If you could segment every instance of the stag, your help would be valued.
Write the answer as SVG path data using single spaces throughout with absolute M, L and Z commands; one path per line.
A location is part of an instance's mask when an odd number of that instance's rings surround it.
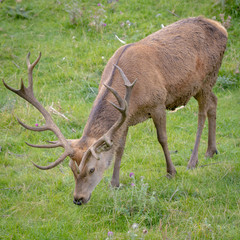
M 40 59 L 41 54 L 32 65 L 29 60 L 30 53 L 27 57 L 28 77 L 29 86 L 25 87 L 22 80 L 20 89 L 16 90 L 10 87 L 3 80 L 4 86 L 32 104 L 45 117 L 46 125 L 38 127 L 31 127 L 18 120 L 21 125 L 29 130 L 38 131 L 51 130 L 57 137 L 59 141 L 51 141 L 46 145 L 36 145 L 27 143 L 30 147 L 47 148 L 64 147 L 64 152 L 56 161 L 47 166 L 42 166 L 32 163 L 39 169 L 46 170 L 58 166 L 67 156 L 71 157 L 69 164 L 75 177 L 74 203 L 80 205 L 88 202 L 94 189 L 101 180 L 104 172 L 115 156 L 114 168 L 111 183 L 113 187 L 119 187 L 119 174 L 121 159 L 123 154 L 128 128 L 146 120 L 151 117 L 156 127 L 158 140 L 163 150 L 166 159 L 167 173 L 171 176 L 175 175 L 176 171 L 171 159 L 167 144 L 166 123 L 166 110 L 173 110 L 179 106 L 186 105 L 192 96 L 197 100 L 199 108 L 197 133 L 194 147 L 187 168 L 196 168 L 198 161 L 198 150 L 202 132 L 206 118 L 208 118 L 208 145 L 206 157 L 211 157 L 217 152 L 216 143 L 216 117 L 217 97 L 213 94 L 212 89 L 217 79 L 217 75 L 221 64 L 227 41 L 227 33 L 224 27 L 218 22 L 200 17 L 181 20 L 166 27 L 146 37 L 138 42 L 120 47 L 110 59 L 103 72 L 98 93 L 81 138 L 73 140 L 67 140 L 53 121 L 50 115 L 35 97 L 33 91 L 33 82 L 32 73 L 34 68 Z

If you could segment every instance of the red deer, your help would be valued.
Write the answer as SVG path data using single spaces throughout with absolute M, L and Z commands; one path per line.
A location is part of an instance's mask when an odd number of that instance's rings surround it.
M 33 69 L 40 59 L 41 54 L 34 63 L 30 65 L 29 54 L 27 58 L 29 86 L 25 87 L 22 81 L 20 90 L 12 89 L 3 81 L 7 88 L 26 100 L 39 110 L 46 120 L 46 125 L 38 127 L 31 127 L 18 120 L 21 125 L 29 130 L 38 131 L 51 130 L 59 140 L 51 142 L 47 145 L 39 145 L 27 144 L 33 147 L 45 148 L 62 147 L 66 150 L 56 161 L 47 166 L 40 166 L 34 163 L 36 167 L 43 170 L 50 169 L 56 166 L 69 156 L 71 160 L 69 164 L 73 172 L 75 180 L 74 203 L 80 205 L 88 202 L 94 189 L 101 180 L 104 172 L 110 164 L 114 156 L 115 158 L 114 169 L 111 183 L 113 187 L 119 187 L 119 173 L 121 160 L 129 127 L 144 121 L 151 117 L 156 127 L 158 140 L 164 151 L 168 174 L 174 176 L 176 171 L 171 159 L 167 144 L 166 123 L 166 109 L 173 110 L 178 107 L 187 104 L 192 96 L 196 99 L 199 107 L 198 120 L 198 126 L 195 144 L 191 157 L 188 164 L 188 168 L 195 168 L 198 162 L 198 150 L 205 119 L 208 118 L 208 145 L 206 157 L 211 157 L 217 152 L 216 143 L 216 115 L 217 97 L 213 94 L 212 89 L 217 79 L 217 75 L 221 64 L 227 41 L 227 33 L 224 27 L 218 22 L 200 17 L 181 20 L 166 27 L 146 37 L 138 42 L 120 47 L 109 60 L 103 72 L 98 92 L 81 139 L 69 140 L 65 139 L 58 127 L 54 123 L 50 115 L 42 106 L 34 96 L 32 75 Z

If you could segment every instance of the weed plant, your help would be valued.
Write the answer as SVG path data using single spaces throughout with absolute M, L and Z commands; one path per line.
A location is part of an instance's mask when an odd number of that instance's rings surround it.
M 41 50 L 43 57 L 34 71 L 34 91 L 36 96 L 47 109 L 53 108 L 63 115 L 51 114 L 65 136 L 69 139 L 80 138 L 96 95 L 102 72 L 108 60 L 124 42 L 129 43 L 137 41 L 171 23 L 183 18 L 202 15 L 220 21 L 228 28 L 229 40 L 217 83 L 214 90 L 218 98 L 217 133 L 217 145 L 219 153 L 212 159 L 204 159 L 207 142 L 207 121 L 203 134 L 199 151 L 199 167 L 190 171 L 186 170 L 187 162 L 190 157 L 196 134 L 198 108 L 195 100 L 191 100 L 187 106 L 175 113 L 167 112 L 167 128 L 169 147 L 172 159 L 177 170 L 177 176 L 172 179 L 166 178 L 166 169 L 164 155 L 158 143 L 154 126 L 151 120 L 130 128 L 121 167 L 120 179 L 121 187 L 113 190 L 110 185 L 112 166 L 104 175 L 103 179 L 93 192 L 91 201 L 83 206 L 77 206 L 72 203 L 73 198 L 74 180 L 67 161 L 52 170 L 41 171 L 32 166 L 31 160 L 41 165 L 46 165 L 57 159 L 62 150 L 34 149 L 30 148 L 23 142 L 43 143 L 47 140 L 55 140 L 51 132 L 35 133 L 22 128 L 16 121 L 16 116 L 29 125 L 43 125 L 44 121 L 40 114 L 27 103 L 7 90 L 0 84 L 0 210 L 0 239 L 174 239 L 239 239 L 240 233 L 240 129 L 239 125 L 240 99 L 239 85 L 240 81 L 239 69 L 240 63 L 240 25 L 238 0 L 227 1 L 207 0 L 198 1 L 190 0 L 185 1 L 123 0 L 115 1 L 37 0 L 6 0 L 0 2 L 0 75 L 11 87 L 18 87 L 21 77 L 26 83 L 27 75 L 25 59 L 28 52 L 31 51 L 31 62 Z

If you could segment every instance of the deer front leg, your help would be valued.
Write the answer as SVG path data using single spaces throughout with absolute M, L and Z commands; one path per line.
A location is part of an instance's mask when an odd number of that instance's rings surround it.
M 174 176 L 176 173 L 176 171 L 171 159 L 169 150 L 168 149 L 167 139 L 166 128 L 166 114 L 165 107 L 159 107 L 156 111 L 151 114 L 152 119 L 153 119 L 157 132 L 157 134 L 158 140 L 161 145 L 164 152 L 165 157 L 166 161 L 167 168 L 167 172 L 169 175 Z
M 111 183 L 112 187 L 119 187 L 120 183 L 119 182 L 119 177 L 121 161 L 124 150 L 128 129 L 126 130 L 125 130 L 121 138 L 118 146 L 116 150 L 115 159 L 114 168 Z

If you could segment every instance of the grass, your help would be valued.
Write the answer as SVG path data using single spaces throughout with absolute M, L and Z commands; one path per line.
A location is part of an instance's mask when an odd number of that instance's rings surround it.
M 18 87 L 20 78 L 26 79 L 27 74 L 25 60 L 27 53 L 31 51 L 31 60 L 35 59 L 41 50 L 42 58 L 34 72 L 34 89 L 37 97 L 47 108 L 51 105 L 69 118 L 69 121 L 53 114 L 54 119 L 67 138 L 80 138 L 97 91 L 98 84 L 105 65 L 116 49 L 123 45 L 114 37 L 115 33 L 121 39 L 129 43 L 136 41 L 161 28 L 162 24 L 166 25 L 185 17 L 203 15 L 210 18 L 215 17 L 220 20 L 219 13 L 225 13 L 225 19 L 232 14 L 228 45 L 220 73 L 219 81 L 214 89 L 218 99 L 217 140 L 219 154 L 212 159 L 204 159 L 207 141 L 207 125 L 204 130 L 199 151 L 199 167 L 191 171 L 186 170 L 187 162 L 190 157 L 197 127 L 197 103 L 193 100 L 183 109 L 175 113 L 168 113 L 168 139 L 173 161 L 177 170 L 177 176 L 171 180 L 167 179 L 163 153 L 157 141 L 155 130 L 151 121 L 147 121 L 130 129 L 122 162 L 120 179 L 122 184 L 118 191 L 109 188 L 112 171 L 112 167 L 106 172 L 103 179 L 93 193 L 92 199 L 87 205 L 79 207 L 72 203 L 72 194 L 74 186 L 74 179 L 66 161 L 58 167 L 49 171 L 41 171 L 32 166 L 31 159 L 43 165 L 55 160 L 61 154 L 59 150 L 45 150 L 29 148 L 24 142 L 38 143 L 54 137 L 51 133 L 33 133 L 22 128 L 16 121 L 15 115 L 28 124 L 43 123 L 43 119 L 36 110 L 8 91 L 0 83 L 0 128 L 2 136 L 0 140 L 0 206 L 1 210 L 0 227 L 0 239 L 163 239 L 240 239 L 240 163 L 240 143 L 239 112 L 240 108 L 239 73 L 235 73 L 239 66 L 240 32 L 239 16 L 230 8 L 227 1 L 221 1 L 222 4 L 214 4 L 218 1 L 173 1 L 126 1 L 77 1 L 56 0 L 44 1 L 24 1 L 17 3 L 13 0 L 0 3 L 0 77 L 13 87 Z M 134 178 L 129 177 L 129 172 L 134 172 Z M 108 236 L 109 231 L 113 231 L 113 236 Z

